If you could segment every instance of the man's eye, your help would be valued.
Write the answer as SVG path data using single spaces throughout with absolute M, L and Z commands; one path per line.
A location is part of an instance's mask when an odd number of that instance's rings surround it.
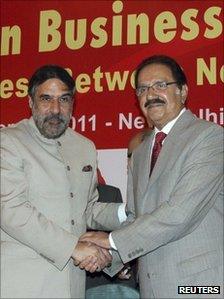
M 69 96 L 65 96 L 60 98 L 60 102 L 65 103 L 67 103 L 71 101 L 71 97 Z
M 51 100 L 51 98 L 49 97 L 41 97 L 41 101 L 46 101 L 47 102 Z
M 163 89 L 166 88 L 167 84 L 166 86 L 166 82 L 158 82 L 155 84 L 157 88 Z
M 147 89 L 147 87 L 145 86 L 141 86 L 143 87 L 139 87 L 139 91 L 140 93 L 144 93 Z

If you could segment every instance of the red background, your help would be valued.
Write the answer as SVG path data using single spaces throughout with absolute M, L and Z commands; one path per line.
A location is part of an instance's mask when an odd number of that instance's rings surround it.
M 26 1 L 2 0 L 1 5 L 1 27 L 17 25 L 21 28 L 22 35 L 21 40 L 21 54 L 1 56 L 1 80 L 10 79 L 15 84 L 20 77 L 29 78 L 35 70 L 42 65 L 52 63 L 61 65 L 72 70 L 74 78 L 81 73 L 86 73 L 91 77 L 95 69 L 100 66 L 103 73 L 117 71 L 122 72 L 126 70 L 132 72 L 142 59 L 154 54 L 164 54 L 174 57 L 183 67 L 188 79 L 189 91 L 188 106 L 195 114 L 199 115 L 199 109 L 208 109 L 218 115 L 218 122 L 223 125 L 223 109 L 223 83 L 220 77 L 220 70 L 223 64 L 223 35 L 210 39 L 203 36 L 206 28 L 211 29 L 204 20 L 204 13 L 210 7 L 216 6 L 223 7 L 223 1 L 143 1 L 122 0 L 123 8 L 121 13 L 117 14 L 113 12 L 112 7 L 113 1 Z M 127 115 L 132 112 L 133 117 L 140 115 L 133 89 L 128 78 L 125 90 L 117 90 L 109 91 L 105 79 L 102 79 L 103 92 L 95 92 L 93 83 L 87 93 L 77 93 L 74 115 L 78 120 L 83 114 L 88 118 L 95 114 L 97 119 L 96 126 L 96 131 L 92 131 L 89 122 L 86 123 L 86 130 L 82 131 L 79 123 L 75 129 L 94 141 L 98 149 L 126 148 L 130 137 L 138 130 L 135 128 L 119 130 L 118 125 L 118 114 L 123 113 Z M 40 11 L 55 10 L 61 14 L 62 22 L 60 27 L 61 43 L 58 49 L 50 52 L 38 52 Z M 1 123 L 5 125 L 30 117 L 30 112 L 28 106 L 27 97 L 17 98 L 15 93 L 18 88 L 14 87 L 13 95 L 7 99 L 1 98 Z M 127 45 L 127 16 L 131 14 L 139 14 L 146 13 L 149 19 L 149 43 L 140 45 L 138 38 L 135 45 Z M 65 20 L 76 20 L 81 19 L 87 19 L 87 38 L 84 46 L 77 50 L 72 50 L 67 47 L 65 41 Z M 162 43 L 155 38 L 154 31 L 154 22 L 157 16 L 164 11 L 172 12 L 176 16 L 177 26 L 175 38 L 170 42 Z M 185 28 L 180 20 L 183 12 L 191 8 L 198 9 L 198 15 L 194 21 L 199 25 L 199 35 L 191 41 L 184 41 L 181 37 L 182 32 Z M 203 58 L 209 67 L 211 57 L 215 57 L 217 61 L 217 84 L 210 84 L 205 76 L 203 85 L 197 87 L 197 58 Z M 102 47 L 97 49 L 90 46 L 90 42 L 93 37 L 90 27 L 93 20 L 99 17 L 104 17 L 108 19 L 105 28 L 108 36 L 108 42 Z M 112 46 L 112 18 L 116 15 L 122 15 L 122 46 Z M 104 126 L 106 121 L 112 121 L 113 127 Z M 216 19 L 223 21 L 223 14 Z

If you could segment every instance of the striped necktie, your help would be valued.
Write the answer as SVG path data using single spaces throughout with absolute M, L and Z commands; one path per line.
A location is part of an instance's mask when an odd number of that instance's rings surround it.
M 164 139 L 167 135 L 163 132 L 158 132 L 155 137 L 155 140 L 152 152 L 151 160 L 150 175 L 151 175 L 153 169 L 156 163 L 156 161 L 159 155 L 160 151 L 162 147 L 162 143 Z

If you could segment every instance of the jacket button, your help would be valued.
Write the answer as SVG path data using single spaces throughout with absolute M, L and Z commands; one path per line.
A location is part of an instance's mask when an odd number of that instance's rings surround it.
M 72 199 L 74 196 L 74 195 L 71 191 L 70 196 Z
M 68 164 L 67 169 L 69 172 L 70 170 L 70 166 Z
M 73 225 L 75 224 L 75 223 L 73 219 L 71 221 L 72 226 Z

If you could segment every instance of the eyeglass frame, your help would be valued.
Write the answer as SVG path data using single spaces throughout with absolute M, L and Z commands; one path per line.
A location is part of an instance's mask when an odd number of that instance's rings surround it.
M 154 89 L 153 90 L 153 91 L 158 92 L 166 90 L 168 86 L 174 84 L 178 84 L 178 81 L 173 81 L 169 82 L 163 81 L 158 81 L 156 82 L 151 85 L 145 85 L 137 87 L 135 91 L 137 97 L 139 97 L 145 94 L 146 92 L 147 94 L 150 88 Z M 162 84 L 160 83 L 165 83 L 166 85 L 167 86 L 163 89 L 156 90 L 155 87 L 156 84 Z M 143 88 L 147 88 L 143 93 L 139 94 L 138 93 L 138 89 L 143 87 Z

